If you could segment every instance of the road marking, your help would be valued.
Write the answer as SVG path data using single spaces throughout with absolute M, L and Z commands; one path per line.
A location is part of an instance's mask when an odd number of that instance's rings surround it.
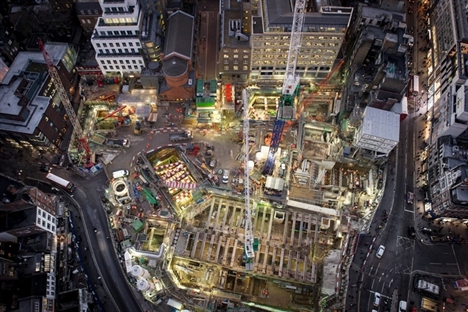
M 458 265 L 458 263 L 447 263 L 444 265 Z
M 431 265 L 440 265 L 443 263 L 428 263 Z
M 415 213 L 413 208 L 413 210 L 406 209 L 405 207 L 404 211 L 407 212 L 415 214 L 413 213 Z M 405 203 L 406 205 L 406 202 Z

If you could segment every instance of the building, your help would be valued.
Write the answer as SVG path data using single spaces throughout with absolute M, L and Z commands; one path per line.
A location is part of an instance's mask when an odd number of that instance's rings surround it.
M 97 0 L 78 0 L 75 5 L 77 16 L 80 24 L 86 36 L 91 36 L 91 35 L 98 20 L 98 18 L 102 16 L 102 10 L 100 5 Z
M 0 248 L 0 265 L 2 269 L 0 276 L 3 290 L 0 295 L 0 304 L 2 308 L 16 309 L 20 311 L 55 311 L 56 285 L 56 265 L 57 239 L 56 235 L 57 227 L 55 199 L 53 195 L 46 194 L 34 187 L 29 187 L 1 177 L 2 194 L 2 202 L 0 206 Z
M 104 1 L 100 3 L 103 12 L 101 17 L 99 17 L 91 38 L 91 42 L 96 52 L 96 59 L 102 72 L 106 75 L 114 75 L 119 76 L 126 75 L 139 75 L 141 70 L 145 65 L 140 38 L 142 31 L 144 16 L 137 0 L 125 0 L 121 1 Z
M 0 59 L 7 65 L 11 65 L 11 64 L 19 52 L 20 48 L 19 44 L 13 31 L 13 26 L 8 27 L 4 25 L 0 25 Z M 2 19 L 3 24 L 8 24 L 8 22 Z
M 218 59 L 220 60 L 219 69 L 220 74 L 223 80 L 246 81 L 250 72 L 251 58 L 251 43 L 250 39 L 252 30 L 252 22 L 251 3 L 234 0 L 221 2 L 221 12 L 222 18 L 221 33 L 220 40 L 221 48 L 219 51 Z
M 52 151 L 57 150 L 67 150 L 72 126 L 69 123 L 59 95 L 53 83 L 50 78 L 41 52 L 20 52 L 12 64 L 0 83 L 0 101 L 4 104 L 0 105 L 0 139 L 2 143 L 7 143 L 16 147 L 40 152 L 44 150 Z M 46 48 L 55 64 L 62 79 L 63 84 L 70 94 L 74 93 L 74 84 L 77 80 L 77 75 L 72 72 L 76 59 L 76 52 L 66 43 L 47 43 Z
M 468 218 L 468 213 L 467 206 L 463 201 L 463 196 L 468 196 L 465 179 L 467 167 L 466 164 L 468 160 L 468 145 L 464 142 L 459 142 L 449 135 L 438 137 L 436 144 L 427 147 L 424 161 L 421 168 L 421 172 L 426 175 L 427 181 L 427 185 L 422 186 L 425 192 L 426 203 L 425 204 L 426 210 L 433 210 L 436 216 L 447 217 Z
M 11 23 L 15 26 L 14 30 L 18 40 L 25 46 L 28 41 L 33 38 L 33 34 L 43 33 L 47 39 L 56 42 L 65 42 L 72 43 L 77 32 L 81 32 L 74 8 L 75 0 L 51 0 L 49 1 L 18 1 L 14 4 L 5 4 L 9 9 L 8 17 Z
M 169 16 L 168 21 L 167 33 L 164 48 L 164 55 L 162 59 L 162 71 L 164 80 L 160 85 L 159 94 L 161 101 L 189 101 L 193 99 L 195 90 L 195 72 L 193 66 L 193 56 L 194 17 L 182 11 L 178 11 Z
M 465 104 L 466 82 L 468 75 L 467 63 L 468 59 L 468 26 L 464 16 L 467 12 L 466 1 L 454 1 L 443 0 L 435 2 L 428 12 L 430 23 L 430 36 L 432 49 L 427 48 L 428 65 L 427 69 L 428 75 L 428 109 L 432 118 L 433 137 L 431 142 L 435 143 L 440 136 L 451 135 L 455 137 L 461 136 L 467 139 L 467 122 L 465 116 Z
M 348 84 L 345 91 L 345 95 L 347 99 L 345 110 L 349 111 L 367 106 L 376 107 L 385 110 L 391 110 L 395 104 L 401 103 L 406 92 L 409 80 L 409 51 L 412 36 L 406 35 L 405 15 L 393 12 L 360 5 L 357 14 L 357 22 L 353 31 L 353 47 L 350 58 L 349 75 Z
M 280 83 L 284 78 L 288 56 L 293 15 L 290 1 L 282 0 L 265 0 L 258 4 L 252 3 L 253 9 L 258 14 L 252 14 L 251 55 L 251 60 L 249 77 L 250 81 Z M 320 6 L 305 13 L 302 34 L 302 43 L 296 67 L 296 74 L 300 76 L 303 82 L 312 82 L 323 79 L 332 69 L 342 50 L 342 45 L 351 20 L 353 9 L 348 7 Z M 241 49 L 242 55 L 231 50 L 234 55 L 228 55 L 227 59 L 244 58 L 244 49 Z
M 356 134 L 354 144 L 358 147 L 369 152 L 373 158 L 389 156 L 388 155 L 399 142 L 400 119 L 399 115 L 393 112 L 383 110 L 371 107 L 367 107 L 364 111 L 362 123 Z

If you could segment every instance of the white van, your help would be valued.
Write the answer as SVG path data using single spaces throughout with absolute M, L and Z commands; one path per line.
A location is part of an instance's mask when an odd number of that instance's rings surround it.
M 403 301 L 403 300 L 399 302 L 399 311 L 402 312 L 406 312 L 407 310 L 407 305 L 406 301 Z
M 127 176 L 129 175 L 129 171 L 127 170 L 117 170 L 119 171 L 114 171 L 112 174 L 114 179 L 122 178 Z

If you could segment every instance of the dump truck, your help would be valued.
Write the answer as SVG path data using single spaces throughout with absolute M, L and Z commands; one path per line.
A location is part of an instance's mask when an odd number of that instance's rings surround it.
M 174 133 L 169 136 L 171 137 L 169 137 L 171 141 L 179 141 L 192 139 L 193 137 L 192 131 L 182 131 L 184 132 Z

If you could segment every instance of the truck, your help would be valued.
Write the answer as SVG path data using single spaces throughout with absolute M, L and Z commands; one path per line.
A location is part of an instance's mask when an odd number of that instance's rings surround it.
M 169 137 L 171 141 L 179 141 L 192 139 L 193 137 L 192 131 L 182 131 L 184 132 L 174 133 L 169 136 L 171 137 Z
M 127 139 L 107 139 L 104 141 L 104 145 L 110 147 L 118 148 L 122 147 L 129 148 L 130 146 L 130 141 Z
M 419 279 L 416 284 L 416 288 L 419 290 L 430 293 L 435 295 L 439 295 L 440 293 L 440 288 L 439 286 L 421 279 Z

